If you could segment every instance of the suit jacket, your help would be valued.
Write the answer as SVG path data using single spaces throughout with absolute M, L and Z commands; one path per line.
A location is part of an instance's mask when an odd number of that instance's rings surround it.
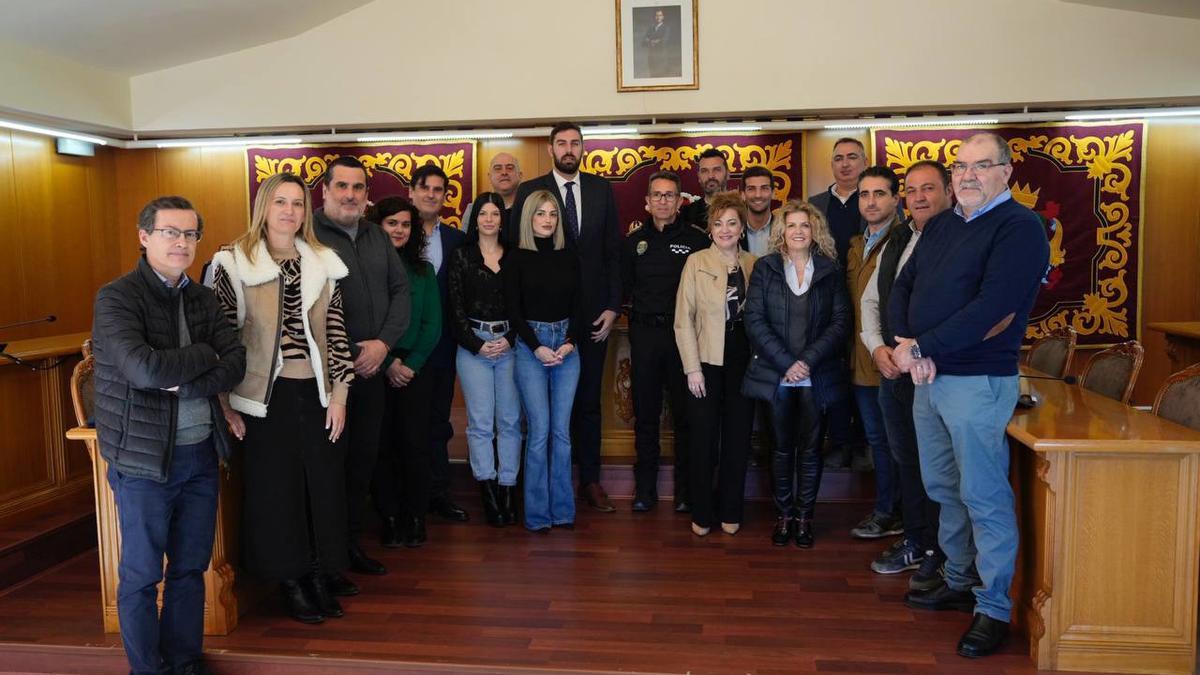
M 579 195 L 582 200 L 582 213 L 579 242 L 568 232 L 568 245 L 574 248 L 580 257 L 581 285 L 585 317 L 589 325 L 605 309 L 621 314 L 621 289 L 619 263 L 620 234 L 616 200 L 611 185 L 603 178 L 581 172 L 578 176 Z M 561 214 L 564 208 L 559 188 L 551 172 L 520 184 L 513 206 L 509 230 L 509 245 L 515 248 L 519 243 L 521 214 L 525 200 L 535 191 L 545 189 L 555 196 Z M 565 217 L 559 220 L 565 227 Z
M 455 250 L 468 239 L 465 232 L 443 222 L 438 229 L 442 247 L 442 264 L 436 275 L 441 307 L 445 315 L 449 306 L 448 273 L 452 256 Z M 452 335 L 450 321 L 441 321 L 441 336 L 427 362 L 439 368 L 454 368 L 457 342 Z

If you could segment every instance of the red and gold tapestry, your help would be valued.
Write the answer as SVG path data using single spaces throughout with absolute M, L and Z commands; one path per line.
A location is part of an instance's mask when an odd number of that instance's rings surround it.
M 1026 341 L 1032 341 L 1059 327 L 1075 328 L 1080 346 L 1100 346 L 1137 338 L 1140 264 L 1140 237 L 1145 126 L 1143 121 L 1128 122 L 1015 125 L 991 129 L 1007 139 L 1014 159 L 1010 186 L 1013 198 L 1043 216 L 1051 249 L 1049 270 L 1027 325 Z M 979 130 L 972 128 L 920 129 L 880 129 L 871 132 L 876 163 L 894 168 L 902 178 L 909 165 L 927 158 L 947 164 L 953 161 L 962 140 Z
M 246 151 L 251 209 L 261 181 L 274 174 L 287 171 L 300 176 L 312 191 L 314 208 L 319 208 L 323 201 L 321 180 L 330 162 L 342 155 L 354 156 L 363 163 L 368 173 L 368 194 L 372 203 L 390 195 L 408 197 L 411 175 L 416 168 L 432 163 L 441 167 L 448 177 L 445 202 L 442 213 L 443 222 L 461 228 L 463 211 L 474 195 L 476 144 L 473 140 L 448 142 L 409 142 L 402 144 L 311 145 L 267 148 L 251 147 Z
M 634 221 L 645 221 L 648 217 L 645 205 L 649 176 L 660 169 L 672 171 L 680 175 L 688 201 L 703 197 L 696 175 L 697 158 L 706 148 L 715 147 L 723 152 L 729 161 L 730 187 L 735 188 L 742 172 L 751 166 L 762 165 L 774 174 L 775 196 L 773 207 L 779 206 L 790 197 L 804 197 L 802 136 L 800 132 L 716 135 L 651 135 L 632 137 L 590 138 L 585 141 L 587 152 L 581 170 L 604 177 L 612 184 L 617 201 L 622 232 Z

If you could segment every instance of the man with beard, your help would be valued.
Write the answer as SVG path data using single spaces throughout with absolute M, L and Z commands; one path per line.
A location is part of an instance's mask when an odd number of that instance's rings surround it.
M 715 148 L 710 147 L 699 155 L 697 163 L 697 178 L 703 193 L 701 198 L 689 204 L 681 212 L 682 220 L 692 224 L 704 230 L 708 228 L 708 202 L 716 193 L 727 191 L 728 168 L 724 154 Z
M 685 410 L 686 383 L 674 332 L 674 309 L 682 270 L 689 254 L 710 247 L 706 229 L 677 217 L 682 182 L 676 173 L 658 170 L 648 181 L 646 204 L 651 220 L 648 224 L 636 223 L 624 240 L 621 251 L 621 280 L 625 295 L 630 298 L 629 329 L 632 398 L 634 407 L 636 462 L 634 467 L 635 493 L 632 511 L 647 512 L 657 504 L 657 484 L 660 454 L 660 424 L 664 387 L 667 391 L 674 428 L 674 503 L 676 512 L 690 512 L 688 451 L 690 442 Z
M 516 196 L 517 189 L 522 178 L 522 174 L 518 160 L 511 153 L 502 152 L 495 155 L 491 160 L 489 164 L 488 178 L 493 191 L 501 195 L 505 205 L 502 221 L 501 240 L 506 242 L 508 229 L 510 226 L 512 209 Z M 462 216 L 464 227 L 469 223 L 474 203 L 467 205 Z
M 566 121 L 555 124 L 551 131 L 547 150 L 554 163 L 553 171 L 519 185 L 510 223 L 519 223 L 524 200 L 536 190 L 547 190 L 558 198 L 561 222 L 568 244 L 579 256 L 585 321 L 591 325 L 589 334 L 578 347 L 580 358 L 580 374 L 572 414 L 572 444 L 579 467 L 580 490 L 590 507 L 598 511 L 611 512 L 616 511 L 600 483 L 601 405 L 601 383 L 609 333 L 620 311 L 621 293 L 618 258 L 620 243 L 616 200 L 611 186 L 604 179 L 579 171 L 584 154 L 582 134 L 578 125 Z M 508 244 L 516 249 L 518 228 L 511 227 Z
M 749 220 L 746 224 L 741 244 L 742 248 L 759 258 L 768 253 L 772 218 L 771 205 L 774 189 L 772 173 L 766 167 L 754 166 L 745 170 L 742 175 L 741 192 L 749 210 Z
M 899 487 L 903 536 L 898 546 L 887 548 L 871 565 L 872 570 L 881 574 L 894 574 L 918 567 L 909 581 L 909 589 L 915 591 L 929 590 L 941 583 L 940 569 L 944 558 L 937 543 L 938 507 L 928 496 L 921 478 L 918 447 L 912 412 L 914 389 L 912 378 L 897 369 L 893 359 L 894 337 L 890 330 L 886 312 L 894 279 L 910 257 L 927 223 L 951 205 L 951 176 L 944 165 L 923 159 L 910 166 L 905 175 L 905 202 L 911 217 L 903 226 L 896 227 L 879 253 L 878 263 L 862 294 L 860 303 L 861 323 L 860 339 L 880 372 L 879 404 L 896 470 L 896 483 Z
M 1040 217 L 1014 200 L 1007 185 L 1013 171 L 1011 150 L 1003 137 L 984 131 L 964 140 L 950 169 L 957 206 L 935 217 L 926 227 L 920 243 L 894 282 L 888 308 L 890 330 L 898 340 L 892 356 L 898 370 L 911 373 L 915 386 L 913 419 L 920 448 L 921 472 L 928 495 L 941 506 L 938 538 L 946 557 L 944 583 L 928 591 L 911 591 L 905 596 L 908 606 L 931 610 L 954 609 L 973 612 L 973 621 L 958 643 L 957 654 L 971 659 L 993 653 L 1007 637 L 1012 608 L 1010 593 L 1018 547 L 1018 531 L 1009 472 L 1010 451 L 1005 433 L 1018 397 L 1018 361 L 1027 323 L 1049 260 L 1049 243 Z
M 363 218 L 367 203 L 367 171 L 360 161 L 350 156 L 341 156 L 331 162 L 323 178 L 323 208 L 314 212 L 316 234 L 322 243 L 335 250 L 350 272 L 342 284 L 346 328 L 350 338 L 356 376 L 348 401 L 346 472 L 346 492 L 350 539 L 350 569 L 359 574 L 386 575 L 386 568 L 378 561 L 368 557 L 357 542 L 357 534 L 363 530 L 367 507 L 367 496 L 378 452 L 384 408 L 384 376 L 378 371 L 391 345 L 396 343 L 407 329 L 409 318 L 409 295 L 407 274 L 388 237 L 379 226 Z M 358 594 L 358 587 L 339 573 L 329 578 L 330 590 L 339 596 Z

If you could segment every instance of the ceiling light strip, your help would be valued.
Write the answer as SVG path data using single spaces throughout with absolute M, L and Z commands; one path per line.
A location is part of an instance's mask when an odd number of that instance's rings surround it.
M 37 126 L 5 120 L 0 120 L 0 127 L 42 135 L 71 139 L 99 145 L 109 145 L 114 140 L 101 137 L 78 133 L 46 127 Z
M 214 139 L 187 139 L 156 141 L 155 145 L 159 148 L 213 147 L 230 146 L 277 145 L 294 145 L 302 142 L 301 137 L 249 137 Z
M 381 134 L 360 136 L 356 137 L 356 142 L 401 142 L 422 141 L 500 139 L 511 138 L 515 135 L 511 132 L 461 131 L 463 132 L 454 132 L 418 133 L 404 134 Z

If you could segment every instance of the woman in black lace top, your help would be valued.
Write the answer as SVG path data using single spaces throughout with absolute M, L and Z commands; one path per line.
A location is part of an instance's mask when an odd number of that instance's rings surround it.
M 508 257 L 498 235 L 503 227 L 504 202 L 498 193 L 483 193 L 475 200 L 468 224 L 469 240 L 451 255 L 448 278 L 451 329 L 458 343 L 456 367 L 468 414 L 467 435 L 470 463 L 474 477 L 479 483 L 486 521 L 494 527 L 516 523 L 514 492 L 520 465 L 519 397 L 514 378 L 516 332 L 508 318 L 501 270 Z

